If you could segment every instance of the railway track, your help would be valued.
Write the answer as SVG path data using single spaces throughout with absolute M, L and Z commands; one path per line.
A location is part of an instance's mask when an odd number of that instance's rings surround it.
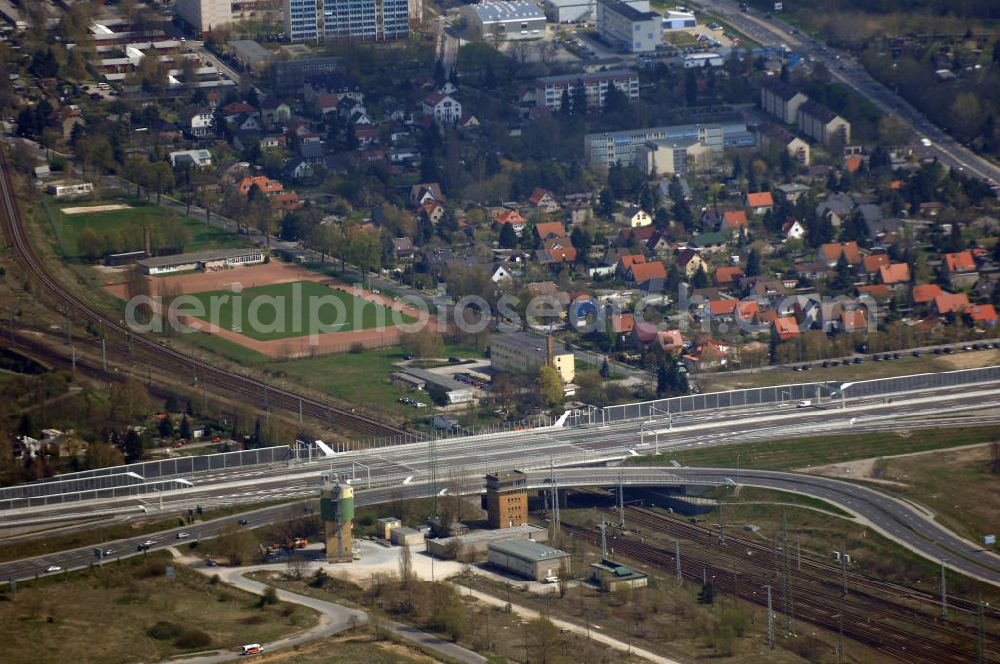
M 365 436 L 380 437 L 397 437 L 401 440 L 414 441 L 414 434 L 371 417 L 332 405 L 211 364 L 156 341 L 134 333 L 119 321 L 110 318 L 62 287 L 46 268 L 35 252 L 25 231 L 18 201 L 14 193 L 5 152 L 0 148 L 0 223 L 23 268 L 35 277 L 54 299 L 99 330 L 106 343 L 110 341 L 111 351 L 125 352 L 148 367 L 150 372 L 165 373 L 185 380 L 191 377 L 195 383 L 202 383 L 234 400 L 243 401 L 257 408 L 276 409 L 317 420 L 334 429 L 354 431 Z
M 859 591 L 864 585 L 857 574 L 851 574 L 850 595 L 840 596 L 838 581 L 841 571 L 809 566 L 803 561 L 804 571 L 800 572 L 790 565 L 788 601 L 794 621 L 804 621 L 843 635 L 877 653 L 887 661 L 948 663 L 977 661 L 976 630 L 968 626 L 938 619 L 907 605 Z M 642 526 L 643 541 L 638 542 L 623 535 L 610 538 L 607 543 L 616 556 L 623 556 L 676 573 L 676 559 L 671 542 L 662 542 L 657 534 L 675 524 L 683 527 L 672 534 L 701 543 L 708 537 L 712 549 L 689 545 L 681 553 L 681 573 L 683 578 L 698 583 L 709 578 L 717 590 L 761 606 L 767 607 L 767 586 L 771 587 L 775 613 L 785 604 L 782 572 L 769 562 L 774 550 L 750 541 L 752 554 L 748 557 L 744 539 L 728 538 L 729 546 L 718 542 L 716 533 L 688 525 L 647 510 L 627 508 L 626 520 Z M 595 530 L 563 525 L 565 531 L 594 545 L 600 545 L 600 534 Z M 996 636 L 990 634 L 982 661 L 999 661 Z M 896 586 L 872 580 L 870 589 Z M 783 621 L 775 619 L 776 631 Z
M 940 595 L 902 585 L 873 578 L 848 570 L 826 561 L 820 561 L 806 557 L 801 559 L 801 569 L 806 579 L 818 579 L 826 586 L 839 592 L 842 588 L 845 577 L 850 592 L 864 594 L 878 601 L 885 601 L 886 595 L 897 599 L 893 604 L 899 611 L 917 610 L 934 619 L 940 609 Z M 626 508 L 626 519 L 650 528 L 642 533 L 656 538 L 663 533 L 669 533 L 709 547 L 715 555 L 725 552 L 739 558 L 746 558 L 749 551 L 759 558 L 773 555 L 773 547 L 761 542 L 728 535 L 720 542 L 719 533 L 709 528 L 666 516 L 650 509 L 630 506 Z M 948 609 L 952 612 L 958 612 L 972 616 L 976 614 L 978 607 L 976 603 L 962 598 L 948 595 Z M 984 615 L 991 620 L 1000 620 L 1000 611 L 990 607 Z M 918 608 L 903 604 L 897 600 L 912 601 Z

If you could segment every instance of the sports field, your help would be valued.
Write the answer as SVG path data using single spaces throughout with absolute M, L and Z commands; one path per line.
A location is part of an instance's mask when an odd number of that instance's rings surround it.
M 204 308 L 204 314 L 197 317 L 221 328 L 260 341 L 267 341 L 305 336 L 313 332 L 344 332 L 391 326 L 398 322 L 412 322 L 413 318 L 405 314 L 393 312 L 386 306 L 313 281 L 293 281 L 284 283 L 245 288 L 237 294 L 230 290 L 217 290 L 193 293 Z
M 116 250 L 127 251 L 143 249 L 143 228 L 149 226 L 155 250 L 158 245 L 171 246 L 180 239 L 182 246 L 173 248 L 186 252 L 209 248 L 233 248 L 245 246 L 246 240 L 240 236 L 220 228 L 208 225 L 202 220 L 172 213 L 165 208 L 149 205 L 96 212 L 72 213 L 75 207 L 69 207 L 70 215 L 60 209 L 55 210 L 52 217 L 59 243 L 65 256 L 78 257 L 82 255 L 78 242 L 81 233 L 86 229 L 91 229 L 103 238 L 107 238 Z

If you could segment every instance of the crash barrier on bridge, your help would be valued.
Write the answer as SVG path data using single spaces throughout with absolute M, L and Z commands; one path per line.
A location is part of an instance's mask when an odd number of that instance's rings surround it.
M 836 400 L 844 400 L 934 388 L 1000 381 L 1000 366 L 936 373 L 922 374 L 844 383 L 834 382 L 815 382 L 682 396 L 642 402 L 574 411 L 567 421 L 566 426 L 595 425 L 649 418 L 667 418 L 676 415 L 716 409 L 790 403 L 827 397 Z

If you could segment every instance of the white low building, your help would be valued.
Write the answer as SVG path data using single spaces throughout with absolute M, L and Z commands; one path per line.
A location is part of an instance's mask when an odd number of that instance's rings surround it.
M 246 248 L 242 249 L 220 249 L 148 258 L 135 262 L 144 273 L 152 275 L 195 270 L 210 270 L 252 265 L 264 263 L 265 255 L 263 250 L 255 248 Z
M 522 0 L 507 1 L 495 0 L 463 6 L 460 11 L 473 35 L 487 41 L 505 41 L 542 38 L 545 34 L 546 17 L 538 5 Z
M 90 194 L 94 191 L 93 183 L 88 182 L 80 183 L 69 183 L 62 182 L 58 183 L 52 183 L 48 185 L 48 192 L 58 198 L 63 198 Z
M 684 11 L 674 10 L 669 10 L 663 16 L 663 28 L 668 31 L 679 30 L 694 28 L 697 26 L 697 21 L 693 13 Z
M 212 165 L 212 157 L 210 151 L 203 149 L 176 151 L 169 153 L 169 157 L 172 167 L 176 167 L 180 164 L 184 164 L 189 163 L 196 167 L 206 167 Z

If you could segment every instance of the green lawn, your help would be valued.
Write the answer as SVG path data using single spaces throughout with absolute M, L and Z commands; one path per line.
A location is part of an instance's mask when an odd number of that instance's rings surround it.
M 154 237 L 158 231 L 171 233 L 177 227 L 185 229 L 189 237 L 182 250 L 186 252 L 208 248 L 245 247 L 245 239 L 231 232 L 208 225 L 201 220 L 176 214 L 165 208 L 149 205 L 122 210 L 68 215 L 56 210 L 52 215 L 57 237 L 62 245 L 63 254 L 68 257 L 80 257 L 77 241 L 81 232 L 88 227 L 100 233 L 113 232 L 120 234 L 127 248 L 143 249 L 143 228 L 148 225 Z M 88 204 L 81 203 L 63 207 L 81 207 Z M 115 204 L 115 201 L 106 201 L 99 204 Z
M 419 409 L 397 403 L 397 399 L 402 396 L 408 396 L 431 405 L 430 397 L 424 392 L 412 393 L 392 386 L 389 379 L 391 373 L 399 369 L 393 364 L 402 360 L 406 352 L 400 348 L 367 349 L 362 352 L 324 355 L 313 358 L 276 362 L 270 365 L 272 375 L 290 378 L 297 382 L 327 393 L 336 398 L 348 401 L 361 402 L 371 409 L 405 416 L 430 415 L 430 409 Z M 445 345 L 443 352 L 444 356 L 480 357 L 480 354 L 461 346 Z
M 687 466 L 735 467 L 740 455 L 740 465 L 745 468 L 780 470 L 796 469 L 862 459 L 953 447 L 991 441 L 1000 439 L 1000 433 L 995 426 L 970 426 L 893 432 L 865 433 L 796 438 L 776 441 L 710 447 L 703 449 L 681 450 L 630 459 L 631 463 L 646 465 L 662 465 L 674 459 Z
M 194 294 L 204 307 L 204 314 L 198 317 L 224 329 L 235 331 L 256 340 L 270 340 L 304 336 L 312 332 L 361 330 L 375 327 L 381 323 L 391 327 L 394 320 L 393 313 L 386 307 L 312 281 L 299 281 L 244 289 L 239 295 L 238 301 L 231 290 L 210 291 Z M 402 316 L 402 321 L 411 322 L 413 317 Z

